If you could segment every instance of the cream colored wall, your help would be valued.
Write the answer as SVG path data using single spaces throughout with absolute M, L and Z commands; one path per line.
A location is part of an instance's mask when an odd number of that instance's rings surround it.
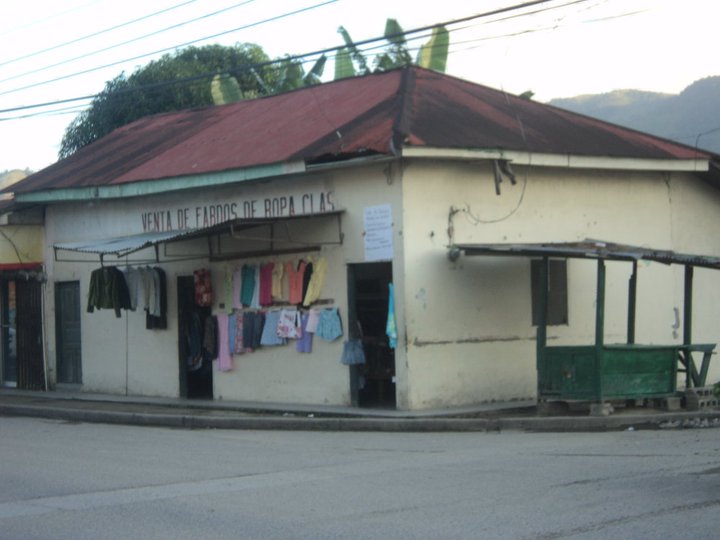
M 720 254 L 720 248 L 708 233 L 719 226 L 716 209 L 720 200 L 716 191 L 687 174 L 635 173 L 537 169 L 526 175 L 526 169 L 517 167 L 518 186 L 503 182 L 500 196 L 495 195 L 491 169 L 487 164 L 413 161 L 401 169 L 396 163 L 309 174 L 303 177 L 213 189 L 215 200 L 283 194 L 289 190 L 330 190 L 337 209 L 342 209 L 343 246 L 325 246 L 319 254 L 329 261 L 327 279 L 322 295 L 340 309 L 343 325 L 347 325 L 347 264 L 364 264 L 363 209 L 389 203 L 393 213 L 393 264 L 399 344 L 396 354 L 397 402 L 399 409 L 418 409 L 535 397 L 535 328 L 531 325 L 530 262 L 523 258 L 462 257 L 453 264 L 446 255 L 450 232 L 457 243 L 574 241 L 591 238 L 705 254 Z M 176 278 L 209 264 L 216 286 L 215 312 L 227 309 L 220 305 L 224 273 L 245 262 L 286 261 L 296 255 L 274 257 L 244 258 L 210 264 L 205 260 L 160 263 L 168 278 L 168 330 L 145 330 L 144 312 L 124 312 L 120 320 L 108 311 L 82 314 L 84 391 L 177 397 L 179 390 Z M 350 404 L 348 368 L 339 363 L 343 340 L 327 344 L 316 338 L 310 355 L 298 354 L 292 346 L 265 348 L 254 353 L 234 356 L 234 371 L 214 374 L 214 394 L 218 399 L 269 402 Z M 50 364 L 54 370 L 54 282 L 79 279 L 84 309 L 91 270 L 98 266 L 96 256 L 87 263 L 53 262 L 53 243 L 139 233 L 140 212 L 203 198 L 204 194 L 196 193 L 121 201 L 58 205 L 47 209 L 45 254 L 50 282 L 45 292 Z M 641 262 L 638 296 L 637 342 L 679 343 L 682 338 L 682 268 Z M 548 338 L 550 344 L 591 343 L 594 338 L 595 262 L 572 260 L 568 262 L 569 325 L 549 327 Z M 696 272 L 694 341 L 718 342 L 719 274 L 699 268 Z M 605 341 L 609 343 L 625 341 L 629 264 L 608 262 Z M 169 244 L 170 253 L 203 251 L 205 242 Z M 295 224 L 292 233 L 317 238 L 317 223 Z M 711 378 L 720 374 L 713 364 Z M 449 219 L 451 207 L 459 211 Z
M 0 229 L 0 264 L 31 263 L 37 263 L 42 261 L 43 253 L 42 247 L 43 227 L 39 225 L 2 225 Z
M 404 296 L 408 352 L 408 408 L 416 409 L 534 398 L 536 385 L 535 354 L 535 329 L 531 323 L 530 262 L 524 258 L 462 257 L 454 264 L 445 257 L 450 233 L 456 243 L 507 243 L 575 241 L 588 238 L 683 251 L 696 247 L 702 254 L 720 254 L 720 248 L 706 235 L 699 241 L 698 232 L 714 230 L 720 223 L 718 193 L 700 186 L 688 175 L 675 175 L 671 179 L 662 173 L 630 173 L 516 168 L 518 185 L 502 182 L 500 197 L 495 194 L 492 171 L 486 163 L 461 164 L 414 161 L 406 167 L 404 178 L 404 225 L 406 277 Z M 676 343 L 683 337 L 674 315 L 677 308 L 682 318 L 682 270 L 655 263 L 640 263 L 639 273 L 637 342 Z M 548 340 L 552 345 L 594 342 L 596 262 L 573 260 L 568 263 L 569 325 L 548 327 Z M 627 285 L 632 265 L 608 262 L 605 337 L 606 343 L 625 341 L 627 310 Z M 720 341 L 720 330 L 712 328 L 717 319 L 717 302 L 696 300 L 696 335 L 713 342 Z M 713 298 L 720 282 L 720 275 L 698 270 L 696 299 L 704 287 Z M 450 219 L 451 207 L 459 211 Z
M 170 208 L 187 203 L 193 205 L 206 194 L 196 193 L 120 201 L 57 205 L 49 208 L 46 217 L 45 252 L 50 278 L 46 299 L 51 375 L 53 381 L 56 354 L 54 330 L 55 326 L 54 282 L 80 280 L 82 315 L 83 390 L 119 394 L 159 396 L 179 396 L 177 305 L 177 276 L 192 275 L 194 268 L 207 267 L 211 268 L 215 291 L 214 312 L 227 311 L 224 290 L 224 274 L 245 263 L 295 261 L 305 254 L 291 254 L 282 256 L 242 257 L 225 262 L 208 263 L 207 259 L 159 264 L 166 272 L 168 289 L 168 330 L 146 330 L 144 312 L 124 312 L 118 320 L 112 311 L 85 312 L 90 273 L 99 266 L 97 256 L 88 256 L 88 263 L 54 262 L 52 247 L 55 243 L 103 238 L 140 233 L 140 213 L 155 208 Z M 215 189 L 210 197 L 220 201 L 235 198 L 260 198 L 307 190 L 332 192 L 336 209 L 345 209 L 341 221 L 344 237 L 342 246 L 328 245 L 310 255 L 327 257 L 328 271 L 321 297 L 339 308 L 345 331 L 347 324 L 347 264 L 364 262 L 363 207 L 390 203 L 397 223 L 401 220 L 399 172 L 377 165 L 372 167 L 352 168 L 334 175 L 320 172 L 302 177 Z M 217 399 L 316 404 L 350 404 L 349 369 L 340 363 L 343 338 L 330 343 L 315 337 L 311 354 L 296 353 L 294 343 L 279 347 L 263 347 L 256 352 L 233 356 L 233 371 L 213 373 L 214 395 Z M 294 240 L 337 240 L 336 222 L 331 218 L 325 225 L 303 220 L 293 223 L 291 233 Z M 168 254 L 202 253 L 206 246 L 205 240 L 168 244 Z M 401 227 L 396 227 L 396 253 L 401 253 Z M 223 253 L 236 249 L 232 242 L 223 242 Z M 153 256 L 148 250 L 131 257 L 130 264 L 139 257 Z M 61 257 L 75 259 L 82 255 L 64 252 Z M 290 247 L 279 242 L 275 248 Z

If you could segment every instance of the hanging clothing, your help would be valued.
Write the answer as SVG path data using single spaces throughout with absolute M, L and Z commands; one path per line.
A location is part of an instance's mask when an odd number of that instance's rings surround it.
M 307 330 L 307 325 L 309 318 L 309 313 L 304 313 L 301 318 L 301 336 L 296 342 L 296 351 L 300 353 L 311 353 L 312 349 L 313 333 L 308 331 Z
M 259 286 L 259 305 L 263 307 L 268 306 L 272 304 L 272 279 L 274 263 L 270 262 L 260 266 L 259 275 L 260 273 Z
M 313 265 L 312 271 L 308 286 L 304 296 L 303 305 L 307 307 L 319 299 L 327 270 L 327 261 L 324 257 L 320 257 Z
M 223 302 L 225 309 L 228 314 L 231 314 L 233 309 L 233 273 L 231 268 L 226 267 L 224 273 L 223 282 L 224 294 L 224 298 Z
M 196 305 L 203 307 L 211 306 L 213 301 L 213 292 L 211 274 L 209 269 L 202 268 L 194 271 L 193 273 L 194 281 L 195 299 Z
M 235 268 L 233 272 L 233 293 L 232 304 L 231 304 L 234 309 L 242 309 L 241 295 L 242 293 L 242 272 L 240 268 Z
M 218 344 L 217 357 L 217 367 L 219 371 L 231 371 L 233 367 L 232 359 L 229 348 L 229 318 L 227 314 L 223 313 L 219 313 L 216 315 L 217 325 Z
M 259 347 L 265 320 L 263 313 L 258 312 L 245 312 L 243 315 L 243 346 L 246 352 L 251 352 Z
M 276 263 L 273 267 L 272 276 L 271 295 L 274 300 L 281 300 L 284 298 L 283 293 L 283 283 L 284 271 L 285 265 L 281 263 Z
M 131 266 L 127 266 L 121 269 L 124 275 L 129 294 L 130 308 L 131 311 L 135 311 L 137 307 L 140 286 L 141 284 L 141 278 L 139 270 L 136 268 Z
M 156 312 L 152 313 L 148 310 L 146 313 L 146 329 L 167 329 L 167 296 L 166 275 L 164 270 L 158 267 L 151 269 L 153 278 L 155 297 L 152 304 Z
M 308 321 L 306 325 L 304 330 L 305 332 L 314 333 L 318 330 L 317 329 L 320 317 L 320 314 L 322 310 L 318 309 L 311 309 L 308 314 Z
M 261 337 L 260 344 L 266 346 L 274 346 L 287 344 L 284 338 L 278 336 L 278 325 L 280 318 L 280 311 L 271 311 L 266 313 L 265 317 L 265 321 Z
M 241 272 L 242 287 L 241 292 L 241 303 L 245 306 L 252 306 L 253 295 L 255 287 L 255 267 L 248 265 L 243 265 Z
M 237 314 L 235 318 L 236 329 L 234 335 L 234 344 L 231 340 L 231 349 L 234 354 L 242 354 L 246 352 L 244 345 L 243 339 L 244 327 L 244 318 L 243 314 Z
M 228 317 L 227 328 L 228 326 L 228 340 L 227 338 L 229 353 L 232 354 L 235 352 L 235 348 L 237 327 L 236 319 L 237 315 L 233 314 L 229 314 Z
M 149 313 L 153 316 L 158 317 L 162 316 L 161 297 L 161 293 L 162 289 L 161 282 L 161 276 L 156 267 L 150 269 L 150 273 L 153 279 L 154 293 L 151 304 Z
M 260 286 L 259 269 L 259 265 L 253 265 L 254 269 L 256 278 L 255 279 L 252 297 L 250 307 L 258 309 L 261 308 L 259 298 L 260 300 Z
M 211 315 L 206 316 L 204 321 L 203 344 L 203 354 L 205 359 L 210 360 L 216 360 L 218 353 L 218 347 L 217 324 L 216 318 Z
M 126 281 L 122 272 L 115 267 L 111 266 L 98 268 L 91 273 L 90 284 L 88 296 L 87 312 L 91 313 L 96 309 L 114 309 L 117 318 L 121 316 L 121 309 L 130 309 L 130 299 Z
M 185 329 L 185 333 L 187 344 L 186 366 L 188 371 L 196 371 L 202 367 L 203 359 L 202 349 L 203 335 L 203 329 L 202 322 L 198 313 L 193 311 Z
M 397 333 L 394 309 L 394 287 L 392 283 L 388 283 L 389 290 L 388 313 L 386 325 L 386 335 L 388 336 L 390 348 L 395 349 L 397 345 Z
M 290 304 L 300 304 L 303 300 L 303 282 L 306 264 L 306 261 L 300 260 L 297 265 L 297 267 L 290 261 L 286 263 L 286 272 L 288 276 L 288 283 L 289 291 L 288 300 Z
M 308 262 L 305 267 L 305 270 L 303 276 L 303 284 L 301 300 L 297 304 L 302 304 L 304 299 L 306 296 L 312 276 L 314 272 L 314 266 L 312 262 Z
M 295 309 L 284 309 L 279 312 L 279 318 L 277 326 L 277 335 L 282 338 L 297 339 L 302 336 L 301 322 L 299 312 Z
M 338 310 L 337 308 L 328 308 L 321 311 L 316 331 L 316 335 L 326 341 L 334 341 L 343 335 L 342 326 Z
M 147 311 L 151 309 L 151 305 L 154 305 L 155 297 L 156 293 L 155 282 L 151 268 L 147 266 L 138 269 L 143 287 L 143 309 Z

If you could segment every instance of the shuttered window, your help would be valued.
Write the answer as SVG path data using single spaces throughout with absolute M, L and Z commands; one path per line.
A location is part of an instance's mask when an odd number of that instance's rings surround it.
M 547 325 L 568 325 L 567 268 L 567 262 L 564 258 L 559 260 L 549 260 L 547 321 Z M 531 284 L 532 306 L 532 324 L 536 326 L 540 319 L 540 275 L 542 260 L 531 260 Z

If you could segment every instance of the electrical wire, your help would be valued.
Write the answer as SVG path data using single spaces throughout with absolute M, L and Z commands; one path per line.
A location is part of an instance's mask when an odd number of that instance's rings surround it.
M 225 35 L 285 18 L 315 9 L 338 1 L 340 0 L 326 0 L 322 2 L 290 12 L 285 13 L 265 19 L 236 28 L 182 43 L 170 47 L 166 47 L 152 52 L 139 55 L 77 72 L 52 79 L 31 84 L 11 90 L 0 92 L 0 96 L 6 95 L 56 82 L 121 64 L 144 58 L 166 52 Z M 548 0 L 537 0 L 540 1 L 550 1 Z
M 198 0 L 186 0 L 186 1 L 156 12 L 101 30 L 43 49 L 8 60 L 0 62 L 0 67 L 4 66 L 42 54 L 62 48 L 66 46 L 80 42 L 130 25 L 179 8 L 195 2 Z M 39 71 L 49 68 L 40 68 Z
M 358 48 L 378 41 L 395 38 L 402 35 L 406 36 L 430 30 L 438 26 L 452 26 L 473 20 L 487 17 L 550 2 L 554 0 L 536 0 L 470 16 L 425 26 L 391 35 L 372 38 L 353 43 Z M 247 69 L 260 68 L 280 62 L 293 61 L 300 61 L 304 58 L 316 56 L 336 51 L 344 46 L 344 44 L 297 55 L 288 55 L 283 58 L 242 66 Z M 169 86 L 211 77 L 218 73 L 213 72 L 195 76 L 152 84 L 126 90 L 126 93 L 151 88 Z M 9 108 L 0 110 L 0 113 L 14 112 L 27 109 L 44 107 L 92 98 L 96 96 L 81 96 L 81 97 Z M 573 0 L 572 2 L 548 8 L 548 10 L 589 1 L 590 0 Z M 84 71 L 84 73 L 142 57 L 142 56 Z M 72 74 L 61 78 L 36 84 L 30 86 L 37 86 L 78 75 Z M 332 2 L 325 2 L 299 11 L 304 11 Z M 10 93 L 21 90 L 16 89 L 4 93 Z M 203 38 L 189 43 L 192 43 L 209 38 Z M 284 17 L 291 14 L 286 14 L 277 17 Z M 252 24 L 254 25 L 261 24 L 263 21 Z M 156 53 L 150 53 L 146 56 Z
M 7 78 L 0 80 L 1 83 L 35 74 L 56 67 L 67 64 L 126 45 L 187 25 L 211 17 L 256 1 L 257 0 L 244 0 L 244 1 L 211 13 L 206 14 L 187 21 L 184 21 L 122 42 L 99 49 L 68 59 L 23 73 L 17 74 Z
M 98 3 L 104 0 L 95 0 L 81 6 L 77 6 L 68 10 L 50 15 L 42 19 L 36 20 L 20 26 L 13 27 L 6 31 L 0 33 L 0 37 L 12 34 L 43 23 L 59 17 L 76 11 L 81 10 Z

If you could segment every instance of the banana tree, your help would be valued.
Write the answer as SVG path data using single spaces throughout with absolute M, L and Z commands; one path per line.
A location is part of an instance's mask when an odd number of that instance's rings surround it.
M 395 19 L 387 18 L 385 27 L 384 36 L 388 43 L 384 52 L 377 56 L 373 62 L 375 68 L 371 69 L 365 56 L 359 49 L 344 27 L 340 26 L 338 30 L 346 45 L 337 49 L 335 60 L 335 80 L 358 75 L 363 75 L 413 64 L 413 60 L 409 50 L 404 30 Z M 414 64 L 429 69 L 444 72 L 446 68 L 449 45 L 449 33 L 444 26 L 440 25 L 433 28 L 429 41 L 421 46 Z
M 323 54 L 314 64 L 310 71 L 306 73 L 301 62 L 288 57 L 280 61 L 272 84 L 263 81 L 252 67 L 250 71 L 255 77 L 263 91 L 267 95 L 275 94 L 306 86 L 320 84 L 327 58 Z M 248 93 L 242 91 L 236 77 L 226 73 L 214 76 L 210 86 L 214 105 L 222 105 L 236 102 L 245 99 L 251 99 L 258 96 L 257 92 Z

